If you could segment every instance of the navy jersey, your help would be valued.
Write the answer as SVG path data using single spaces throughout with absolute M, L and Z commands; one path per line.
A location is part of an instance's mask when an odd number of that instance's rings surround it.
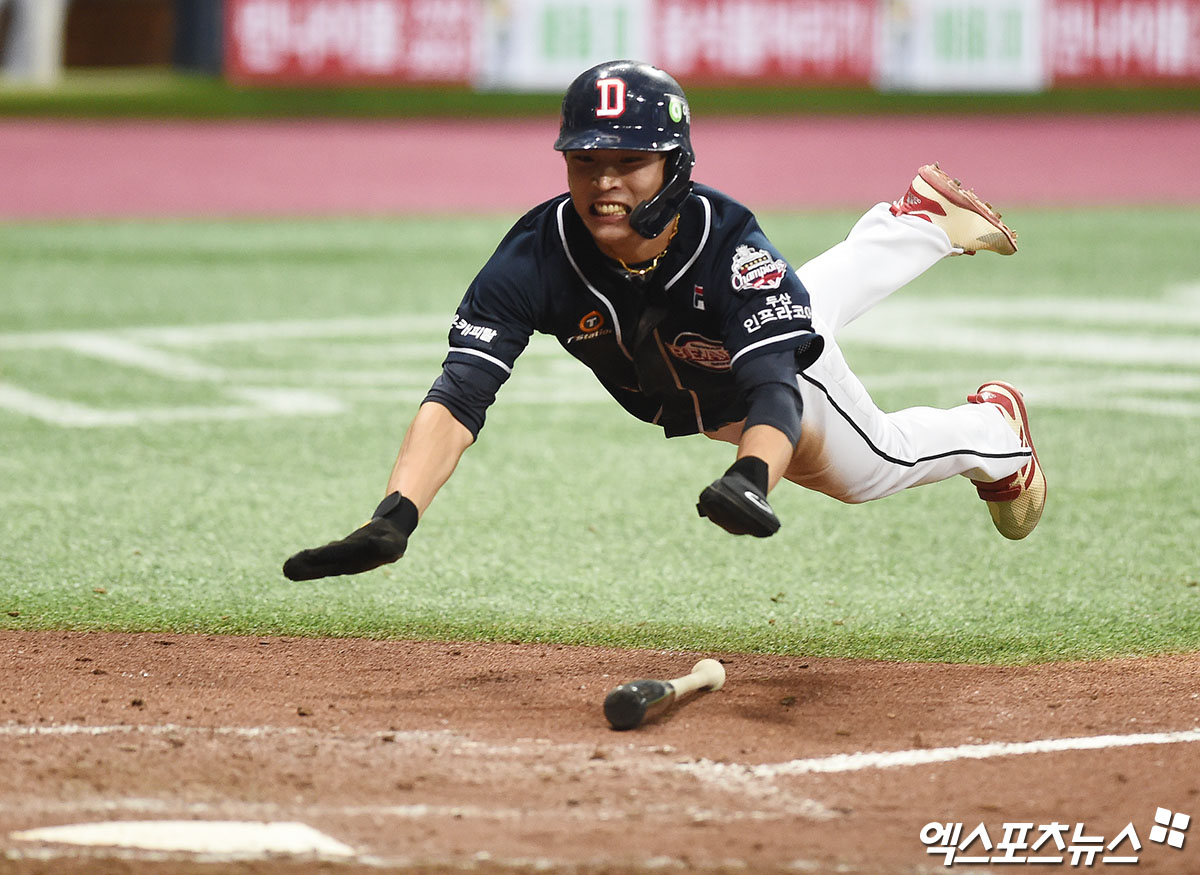
M 792 268 L 768 240 L 748 208 L 712 188 L 697 184 L 681 210 L 677 234 L 652 273 L 638 278 L 601 253 L 565 194 L 535 207 L 515 224 L 468 288 L 453 321 L 443 373 L 426 399 L 440 402 L 477 435 L 485 411 L 535 331 L 555 336 L 566 351 L 587 366 L 610 394 L 635 417 L 662 426 L 668 437 L 712 430 L 748 416 L 746 379 L 756 358 L 786 362 L 784 376 L 753 379 L 791 380 L 820 353 L 823 343 L 813 331 L 808 295 Z

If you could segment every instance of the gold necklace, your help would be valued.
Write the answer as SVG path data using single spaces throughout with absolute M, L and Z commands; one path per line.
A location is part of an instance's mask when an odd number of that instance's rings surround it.
M 626 272 L 634 276 L 641 277 L 648 275 L 655 270 L 678 232 L 679 216 L 677 215 L 674 220 L 672 230 L 664 248 L 653 259 L 647 267 L 638 269 L 632 268 L 622 259 L 617 256 L 617 260 Z

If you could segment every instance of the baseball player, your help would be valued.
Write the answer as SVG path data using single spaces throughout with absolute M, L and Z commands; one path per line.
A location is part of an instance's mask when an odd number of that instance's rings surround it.
M 370 522 L 341 540 L 300 552 L 286 561 L 283 573 L 294 581 L 362 572 L 401 558 L 420 517 L 485 424 L 485 415 L 534 331 L 554 335 L 567 353 L 583 362 L 624 410 L 674 436 L 701 434 L 737 445 L 734 464 L 699 494 L 698 513 L 730 533 L 769 537 L 781 527 L 767 496 L 782 478 L 852 504 L 880 498 L 910 487 L 962 475 L 973 481 L 1001 535 L 1017 540 L 1031 533 L 1045 505 L 1046 483 L 1030 435 L 1021 393 L 1005 382 L 986 382 L 959 407 L 881 411 L 849 368 L 836 341 L 840 329 L 944 257 L 985 250 L 1007 255 L 1016 252 L 1015 236 L 996 212 L 933 165 L 922 167 L 901 200 L 876 205 L 858 221 L 845 240 L 796 270 L 768 240 L 750 210 L 725 194 L 691 180 L 695 156 L 690 140 L 690 112 L 683 90 L 669 74 L 643 63 L 614 60 L 581 73 L 565 93 L 556 149 L 565 155 L 568 192 L 535 207 L 514 225 L 467 290 L 453 321 L 444 366 L 405 435 L 383 499 Z

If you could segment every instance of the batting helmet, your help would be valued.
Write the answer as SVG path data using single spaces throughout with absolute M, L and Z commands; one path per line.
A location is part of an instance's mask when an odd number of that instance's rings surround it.
M 630 226 L 645 238 L 653 238 L 664 232 L 692 190 L 691 173 L 696 158 L 690 142 L 690 110 L 682 88 L 669 74 L 646 63 L 619 59 L 601 64 L 581 73 L 568 88 L 563 98 L 560 132 L 553 148 L 561 152 L 592 149 L 618 149 L 667 153 L 663 187 L 649 199 L 638 204 L 630 215 Z

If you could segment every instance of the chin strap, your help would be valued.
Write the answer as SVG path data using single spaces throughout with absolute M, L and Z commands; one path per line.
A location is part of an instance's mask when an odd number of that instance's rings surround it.
M 656 238 L 665 231 L 671 221 L 678 213 L 683 203 L 692 191 L 691 171 L 695 161 L 682 149 L 675 149 L 668 158 L 665 169 L 666 181 L 661 189 L 649 199 L 638 204 L 631 213 L 629 223 L 635 232 L 648 239 Z

